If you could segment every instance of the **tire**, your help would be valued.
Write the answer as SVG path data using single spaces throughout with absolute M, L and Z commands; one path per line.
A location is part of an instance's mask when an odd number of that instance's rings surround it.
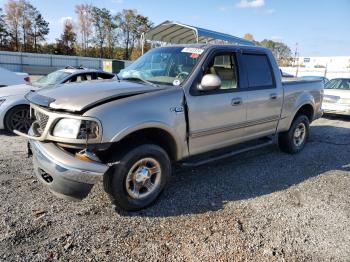
M 147 144 L 134 147 L 118 159 L 119 163 L 113 166 L 105 176 L 104 179 L 104 184 L 105 190 L 109 195 L 113 203 L 117 209 L 121 209 L 127 211 L 135 211 L 140 210 L 154 203 L 165 187 L 171 174 L 171 162 L 165 150 L 156 145 L 150 144 Z M 159 170 L 161 172 L 155 172 Z
M 26 105 L 20 105 L 12 108 L 7 112 L 4 121 L 6 131 L 7 130 L 11 132 L 15 129 L 24 133 L 27 133 L 32 123 L 32 119 L 30 117 L 30 107 Z
M 279 137 L 279 147 L 281 151 L 291 154 L 295 154 L 298 153 L 304 148 L 308 138 L 309 134 L 309 126 L 310 122 L 307 116 L 303 115 L 298 115 L 294 120 L 291 125 L 290 129 L 288 131 L 280 133 L 278 139 Z M 304 134 L 302 130 L 302 129 L 304 129 Z M 299 136 L 300 134 L 299 139 L 298 138 L 298 134 Z M 299 131 L 296 130 L 299 129 Z

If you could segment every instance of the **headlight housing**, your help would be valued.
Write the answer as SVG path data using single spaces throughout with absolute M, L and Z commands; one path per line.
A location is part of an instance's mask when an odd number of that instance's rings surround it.
M 96 121 L 90 120 L 85 120 L 69 118 L 63 118 L 58 121 L 55 126 L 53 130 L 52 135 L 56 137 L 74 139 L 84 139 L 82 140 L 91 139 L 95 139 L 99 137 L 100 129 L 99 125 Z

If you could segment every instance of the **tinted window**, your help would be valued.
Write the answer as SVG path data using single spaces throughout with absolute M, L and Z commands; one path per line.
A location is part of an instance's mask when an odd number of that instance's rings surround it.
M 248 84 L 250 88 L 261 87 L 273 87 L 273 80 L 271 68 L 268 59 L 266 55 L 247 54 L 243 54 L 243 58 L 244 70 L 246 70 L 246 73 L 248 77 Z

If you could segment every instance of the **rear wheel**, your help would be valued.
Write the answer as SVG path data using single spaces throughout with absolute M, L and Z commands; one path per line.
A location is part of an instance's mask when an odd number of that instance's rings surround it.
M 118 159 L 119 163 L 112 167 L 110 171 L 106 176 L 104 180 L 105 190 L 110 196 L 113 202 L 118 208 L 129 211 L 134 211 L 142 209 L 152 204 L 157 198 L 163 190 L 167 182 L 171 172 L 171 164 L 167 154 L 160 146 L 149 144 L 148 144 L 135 147 L 123 156 Z
M 32 119 L 30 117 L 30 110 L 29 106 L 25 105 L 20 105 L 15 107 L 14 107 L 8 111 L 5 117 L 5 128 L 9 131 L 17 130 L 24 133 L 27 133 L 32 123 Z
M 295 119 L 291 125 L 290 129 L 286 132 L 280 133 L 279 136 L 279 146 L 282 151 L 292 154 L 298 153 L 299 152 L 304 148 L 308 138 L 309 134 L 309 122 L 310 124 L 308 117 L 304 115 L 300 115 L 295 118 Z

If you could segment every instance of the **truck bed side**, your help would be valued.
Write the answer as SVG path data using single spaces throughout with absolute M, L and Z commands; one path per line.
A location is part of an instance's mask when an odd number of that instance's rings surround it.
M 323 84 L 321 80 L 290 80 L 286 81 L 282 81 L 282 85 L 284 89 L 284 99 L 281 117 L 277 130 L 277 132 L 282 132 L 288 130 L 295 116 L 300 109 L 304 106 L 308 107 L 312 112 L 310 116 L 310 122 L 318 117 L 322 114 L 321 110 L 321 106 L 323 94 Z

